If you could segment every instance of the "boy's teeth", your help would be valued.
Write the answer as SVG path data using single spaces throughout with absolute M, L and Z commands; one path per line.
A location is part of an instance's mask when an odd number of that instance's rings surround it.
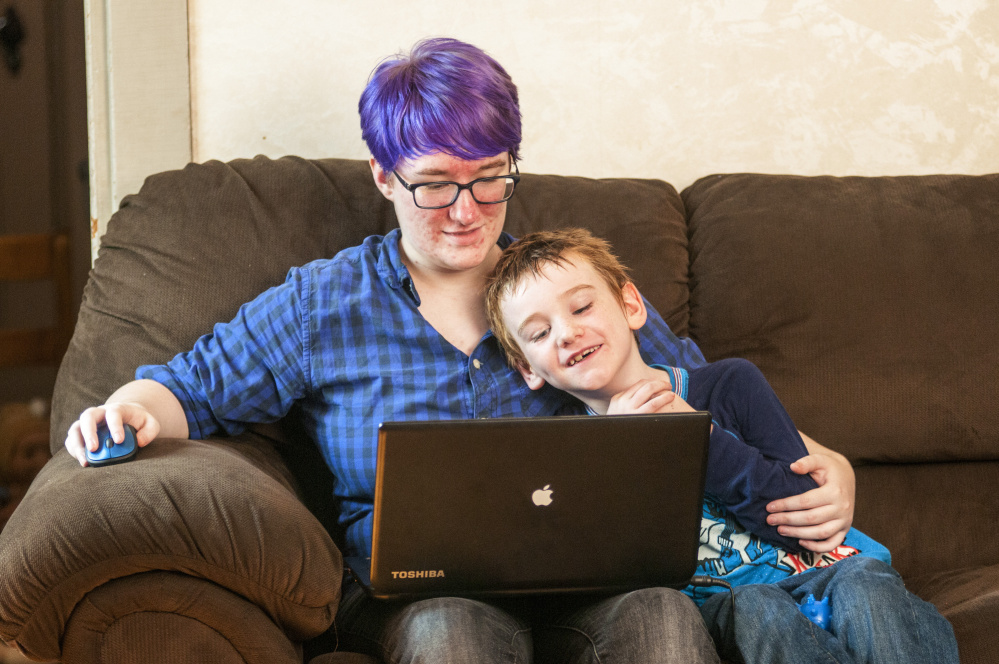
M 579 361 L 593 352 L 596 348 L 591 348 L 575 356 L 568 361 L 568 366 L 572 366 Z

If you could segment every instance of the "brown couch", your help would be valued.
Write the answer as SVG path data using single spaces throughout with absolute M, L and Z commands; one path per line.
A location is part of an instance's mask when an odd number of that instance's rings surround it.
M 365 161 L 255 158 L 227 163 L 212 162 L 150 177 L 139 194 L 128 197 L 108 226 L 54 396 L 51 459 L 0 536 L 0 636 L 35 658 L 79 662 L 299 662 L 311 652 L 300 645 L 327 630 L 337 608 L 341 563 L 330 497 L 331 475 L 296 427 L 295 417 L 232 439 L 159 442 L 125 465 L 83 470 L 61 448 L 67 427 L 84 407 L 101 402 L 142 363 L 166 361 L 262 290 L 281 281 L 289 267 L 328 255 L 396 225 L 392 208 L 374 188 Z M 999 621 L 999 383 L 999 176 L 962 177 L 858 178 L 722 175 L 702 179 L 680 194 L 658 180 L 602 180 L 526 174 L 509 208 L 507 230 L 516 235 L 535 228 L 583 224 L 609 239 L 633 271 L 638 285 L 678 334 L 694 336 L 709 359 L 743 356 L 760 365 L 802 430 L 849 457 L 857 469 L 856 526 L 887 545 L 910 589 L 936 604 L 954 625 L 965 664 L 996 662 L 993 630 Z

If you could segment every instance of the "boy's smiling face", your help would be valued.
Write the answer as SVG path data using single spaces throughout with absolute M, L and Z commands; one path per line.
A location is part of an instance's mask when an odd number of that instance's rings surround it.
M 528 362 L 528 366 L 518 367 L 531 389 L 539 389 L 545 382 L 581 398 L 591 396 L 608 398 L 630 386 L 629 369 L 645 366 L 639 354 L 633 331 L 644 325 L 647 313 L 642 299 L 634 285 L 629 283 L 623 288 L 620 299 L 605 279 L 583 258 L 571 254 L 566 256 L 563 265 L 545 264 L 538 275 L 525 279 L 503 298 L 500 307 L 504 323 L 513 336 Z

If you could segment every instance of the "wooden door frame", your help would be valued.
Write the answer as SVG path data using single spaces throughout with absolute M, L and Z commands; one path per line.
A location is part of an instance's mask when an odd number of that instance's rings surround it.
M 187 0 L 85 0 L 92 258 L 96 256 L 100 236 L 105 232 L 108 221 L 125 195 L 137 192 L 146 176 L 154 173 L 183 167 L 192 160 L 192 133 Z

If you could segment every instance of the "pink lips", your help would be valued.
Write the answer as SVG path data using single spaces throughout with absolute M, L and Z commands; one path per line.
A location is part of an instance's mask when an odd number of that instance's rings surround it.
M 459 244 L 473 244 L 479 240 L 482 234 L 482 227 L 478 227 L 472 230 L 452 231 L 442 231 L 445 236 Z

